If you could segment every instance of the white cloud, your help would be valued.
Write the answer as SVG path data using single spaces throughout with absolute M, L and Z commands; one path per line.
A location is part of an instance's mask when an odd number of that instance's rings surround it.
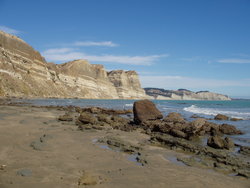
M 138 56 L 128 56 L 108 55 L 94 55 L 88 54 L 81 52 L 79 52 L 72 48 L 55 48 L 53 49 L 49 49 L 45 51 L 42 53 L 45 58 L 49 61 L 62 62 L 69 61 L 77 59 L 85 59 L 91 62 L 102 62 L 115 63 L 133 65 L 150 65 L 152 64 L 161 58 L 164 57 L 169 56 L 165 54 L 161 55 Z
M 232 58 L 230 59 L 219 59 L 218 62 L 221 63 L 227 63 L 242 64 L 246 64 L 250 63 L 250 59 L 244 59 L 236 58 Z
M 178 76 L 140 76 L 141 82 L 143 87 L 155 87 L 159 88 L 176 89 L 180 88 L 193 89 L 200 89 L 198 90 L 226 87 L 250 87 L 250 79 L 234 80 L 223 80 L 209 79 L 197 78 Z
M 22 33 L 20 31 L 10 28 L 6 26 L 0 25 L 0 30 L 1 30 L 7 33 L 16 35 Z
M 117 44 L 116 44 L 111 41 L 103 41 L 99 42 L 91 41 L 80 41 L 76 42 L 72 45 L 77 46 L 100 46 L 111 47 L 115 47 L 119 45 Z

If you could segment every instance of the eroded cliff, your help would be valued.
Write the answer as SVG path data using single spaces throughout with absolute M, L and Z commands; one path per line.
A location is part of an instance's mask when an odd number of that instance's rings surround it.
M 156 88 L 144 88 L 147 95 L 148 95 L 155 99 L 164 100 L 231 100 L 231 98 L 225 95 L 214 93 L 213 92 L 205 91 L 193 92 L 185 89 L 173 90 L 167 90 Z
M 49 97 L 56 98 L 85 98 L 108 99 L 136 99 L 147 98 L 147 97 L 143 89 L 141 88 L 138 76 L 135 71 L 115 71 L 107 72 L 102 65 L 91 64 L 85 60 L 77 60 L 61 64 L 47 63 L 43 57 L 29 45 L 18 37 L 0 31 L 0 96 L 31 97 L 40 97 L 45 98 Z

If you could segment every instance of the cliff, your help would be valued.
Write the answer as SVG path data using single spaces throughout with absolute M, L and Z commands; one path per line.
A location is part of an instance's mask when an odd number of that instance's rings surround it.
M 143 89 L 141 88 L 139 78 L 136 72 L 132 71 L 115 71 L 107 72 L 102 65 L 91 64 L 85 60 L 77 60 L 61 64 L 47 63 L 40 53 L 36 51 L 28 44 L 18 37 L 0 31 L 0 96 L 30 97 L 53 98 L 81 98 L 104 99 L 136 99 L 147 98 L 147 97 Z
M 118 94 L 119 98 L 145 98 L 145 92 L 141 87 L 138 75 L 135 71 L 129 71 L 118 70 L 114 71 L 110 71 L 108 74 L 109 79 L 113 84 L 115 87 Z
M 204 91 L 194 92 L 184 89 L 174 90 L 167 90 L 156 88 L 144 88 L 145 91 L 147 95 L 148 95 L 155 99 L 164 100 L 232 100 L 228 96 L 220 94 L 214 93 L 208 91 Z

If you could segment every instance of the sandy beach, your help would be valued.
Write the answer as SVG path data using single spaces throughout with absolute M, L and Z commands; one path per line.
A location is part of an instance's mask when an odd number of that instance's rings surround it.
M 148 135 L 141 133 L 140 129 L 130 132 L 112 129 L 94 130 L 88 130 L 80 131 L 73 121 L 69 122 L 58 121 L 58 117 L 64 114 L 64 111 L 53 108 L 43 108 L 19 106 L 9 106 L 4 105 L 0 107 L 0 163 L 1 167 L 0 172 L 0 188 L 31 188 L 35 187 L 40 188 L 54 188 L 95 187 L 189 187 L 249 187 L 250 183 L 249 179 L 242 177 L 229 176 L 212 170 L 201 168 L 186 166 L 174 160 L 178 155 L 185 155 L 168 149 L 151 145 L 149 142 L 150 137 Z M 139 148 L 139 154 L 145 163 L 138 163 L 141 161 L 135 160 L 135 155 L 113 149 L 97 141 L 107 137 L 116 138 Z

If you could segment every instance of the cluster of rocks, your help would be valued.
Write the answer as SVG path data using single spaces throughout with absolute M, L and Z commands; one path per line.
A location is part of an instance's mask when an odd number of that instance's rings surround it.
M 144 129 L 147 129 L 147 132 L 158 132 L 171 135 L 175 137 L 183 138 L 189 140 L 191 140 L 197 137 L 206 135 L 210 135 L 210 137 L 207 144 L 211 147 L 221 149 L 231 149 L 234 145 L 229 137 L 224 138 L 220 137 L 224 134 L 229 135 L 239 134 L 243 133 L 232 125 L 226 124 L 221 124 L 221 125 L 210 122 L 202 118 L 198 118 L 191 122 L 186 121 L 179 113 L 174 112 L 170 113 L 164 118 L 160 111 L 156 108 L 155 104 L 147 100 L 142 100 L 134 103 L 133 111 L 134 113 L 134 122 L 144 127 Z
M 173 112 L 164 117 L 161 112 L 157 109 L 154 103 L 148 100 L 142 100 L 134 102 L 133 111 L 129 110 L 116 110 L 97 107 L 84 108 L 76 107 L 64 107 L 63 110 L 66 109 L 66 113 L 57 119 L 61 121 L 73 121 L 75 125 L 77 125 L 79 130 L 83 131 L 90 130 L 102 130 L 119 129 L 125 131 L 132 131 L 139 128 L 151 137 L 150 141 L 154 144 L 159 144 L 167 147 L 171 149 L 176 149 L 189 152 L 202 158 L 202 164 L 208 167 L 217 168 L 222 168 L 246 177 L 250 177 L 250 161 L 245 159 L 249 157 L 241 157 L 232 155 L 235 145 L 231 139 L 225 135 L 243 134 L 242 132 L 232 125 L 226 124 L 218 124 L 211 122 L 206 119 L 198 117 L 194 120 L 190 122 L 186 120 L 178 113 Z M 121 151 L 134 154 L 138 154 L 138 148 L 134 148 L 129 145 L 112 138 L 106 138 L 103 140 L 98 141 L 105 143 L 111 147 L 118 147 Z M 249 156 L 250 152 L 250 148 L 245 146 L 241 146 L 238 152 L 244 156 Z M 188 163 L 198 161 L 189 159 L 179 159 Z M 201 139 L 208 137 L 207 141 L 207 145 L 204 145 Z M 137 157 L 140 162 L 142 157 Z M 201 140 L 198 143 L 197 140 Z
M 231 118 L 225 115 L 221 114 L 217 114 L 214 118 L 216 120 L 223 120 L 230 121 L 228 120 L 233 121 L 239 121 L 243 119 L 238 118 Z
M 76 107 L 74 108 L 69 108 L 64 115 L 59 116 L 58 120 L 61 121 L 75 121 L 75 123 L 81 131 L 87 130 L 91 130 L 96 129 L 96 130 L 111 129 L 119 129 L 125 131 L 130 131 L 134 130 L 138 127 L 133 125 L 132 119 L 130 119 L 132 112 L 131 110 L 121 110 L 107 109 L 98 107 L 94 107 L 84 108 Z M 75 112 L 79 114 L 79 115 L 74 116 L 74 112 Z

